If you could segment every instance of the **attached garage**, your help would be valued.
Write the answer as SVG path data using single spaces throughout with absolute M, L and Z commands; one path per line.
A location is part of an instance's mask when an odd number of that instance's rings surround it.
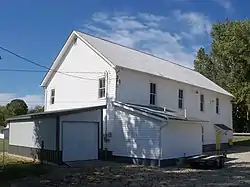
M 9 129 L 10 133 L 9 140 L 9 153 L 21 156 L 29 157 L 37 159 L 43 158 L 48 161 L 59 163 L 71 161 L 86 160 L 92 160 L 99 159 L 99 151 L 103 149 L 102 135 L 103 131 L 103 110 L 106 106 L 97 106 L 99 107 L 84 108 L 68 110 L 54 111 L 19 116 L 8 119 Z

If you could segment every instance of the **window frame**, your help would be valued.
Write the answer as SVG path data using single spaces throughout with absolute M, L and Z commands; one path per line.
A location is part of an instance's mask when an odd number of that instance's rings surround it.
M 156 93 L 157 95 L 156 87 L 156 83 L 150 82 L 150 90 L 149 99 L 149 103 L 150 105 L 154 105 L 155 107 L 156 103 Z M 152 86 L 154 86 L 154 90 L 153 87 Z
M 204 94 L 200 94 L 200 110 L 201 112 L 205 112 L 205 97 Z M 203 97 L 202 96 L 203 96 Z M 203 98 L 203 99 L 202 98 Z
M 216 98 L 215 105 L 216 110 L 216 114 L 220 114 L 220 103 L 219 98 Z
M 184 90 L 182 89 L 178 89 L 178 108 L 180 109 L 184 109 Z M 182 97 L 179 96 L 183 95 L 182 96 Z M 180 94 L 181 93 L 183 94 Z
M 106 81 L 105 77 L 102 77 L 98 79 L 98 98 L 101 99 L 106 98 Z
M 55 103 L 55 95 L 56 93 L 55 88 L 51 88 L 53 89 L 50 89 L 50 105 L 56 104 Z M 53 93 L 53 94 L 52 95 L 52 93 Z

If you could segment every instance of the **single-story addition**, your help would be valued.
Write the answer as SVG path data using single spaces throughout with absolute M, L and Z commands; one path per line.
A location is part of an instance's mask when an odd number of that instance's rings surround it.
M 113 103 L 115 114 L 115 125 L 113 131 L 107 137 L 103 137 L 103 133 L 105 129 L 105 106 L 101 106 L 39 113 L 15 117 L 7 119 L 10 127 L 9 142 L 9 153 L 28 157 L 39 158 L 43 157 L 45 160 L 57 163 L 64 163 L 81 160 L 107 159 L 132 163 L 156 165 L 162 166 L 172 164 L 178 158 L 201 154 L 203 145 L 201 130 L 201 125 L 206 121 L 201 121 L 195 118 L 191 119 L 169 110 L 158 107 L 138 105 L 119 102 L 117 101 Z M 110 136 L 113 140 L 112 151 L 105 151 L 103 144 L 108 140 Z
M 103 146 L 102 142 L 100 138 L 103 130 L 103 110 L 104 106 L 97 106 L 97 107 L 73 109 L 38 113 L 14 117 L 7 120 L 9 127 L 9 145 L 8 152 L 11 154 L 38 159 L 44 158 L 44 160 L 56 163 L 60 163 L 69 161 L 86 160 L 98 159 L 99 150 L 101 150 Z

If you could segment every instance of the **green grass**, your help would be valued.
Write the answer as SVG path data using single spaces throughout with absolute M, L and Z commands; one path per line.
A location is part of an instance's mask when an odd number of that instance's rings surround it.
M 233 143 L 234 145 L 245 146 L 250 146 L 250 136 L 233 136 Z
M 8 149 L 8 140 L 6 140 L 0 139 L 0 152 L 4 152 L 2 151 L 5 150 L 5 153 Z
M 9 156 L 5 156 L 3 161 L 3 157 L 1 154 L 0 159 L 0 168 L 1 166 L 0 173 L 0 181 L 8 181 L 20 178 L 31 176 L 38 176 L 42 174 L 47 172 L 47 165 L 43 165 L 38 163 L 35 163 L 30 161 L 24 160 L 17 158 Z

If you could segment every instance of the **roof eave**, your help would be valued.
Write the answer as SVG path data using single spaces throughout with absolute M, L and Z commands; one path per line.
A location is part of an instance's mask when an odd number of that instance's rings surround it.
M 70 35 L 68 37 L 66 41 L 58 54 L 48 70 L 43 79 L 40 85 L 42 87 L 46 87 L 51 79 L 51 75 L 52 77 L 54 72 L 55 73 L 57 71 L 56 67 L 58 66 L 60 61 L 64 54 L 67 50 L 71 43 L 75 37 L 76 35 L 75 31 L 72 31 Z M 50 71 L 53 70 L 55 71 Z

